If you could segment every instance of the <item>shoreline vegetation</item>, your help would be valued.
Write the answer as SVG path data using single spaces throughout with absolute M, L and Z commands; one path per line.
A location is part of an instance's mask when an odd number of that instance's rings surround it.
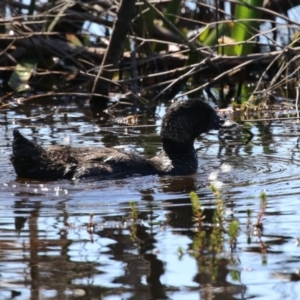
M 43 2 L 32 0 L 29 5 L 16 1 L 6 3 L 2 10 L 2 21 L 0 25 L 0 73 L 2 84 L 1 107 L 6 107 L 6 100 L 12 97 L 34 97 L 68 95 L 88 97 L 93 106 L 107 106 L 112 93 L 122 94 L 121 98 L 129 99 L 134 104 L 144 105 L 161 97 L 172 98 L 180 93 L 180 96 L 200 97 L 203 93 L 224 108 L 233 100 L 236 106 L 248 109 L 253 107 L 260 108 L 273 103 L 278 93 L 289 99 L 298 99 L 298 80 L 299 24 L 288 17 L 287 12 L 300 4 L 296 1 L 290 1 L 288 5 L 282 1 L 275 6 L 273 2 L 251 1 L 216 1 L 214 7 L 205 2 L 192 4 L 180 1 L 159 2 L 144 0 L 140 2 L 130 1 L 113 2 L 108 0 L 95 3 L 91 1 L 55 1 Z

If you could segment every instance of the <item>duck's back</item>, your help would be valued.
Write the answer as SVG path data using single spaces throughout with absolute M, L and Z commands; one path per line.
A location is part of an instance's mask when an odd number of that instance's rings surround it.
M 130 176 L 134 174 L 152 174 L 155 172 L 148 160 L 138 155 L 125 152 L 111 148 L 95 148 L 89 147 L 75 148 L 68 146 L 51 146 L 45 149 L 22 136 L 16 129 L 14 132 L 13 153 L 11 160 L 16 172 L 19 177 L 43 180 L 72 179 L 97 176 L 98 179 L 115 178 Z
M 136 154 L 131 153 L 127 153 L 122 151 L 110 148 L 72 148 L 77 153 L 73 153 L 77 158 L 78 166 L 74 175 L 76 178 L 91 177 L 95 176 L 100 179 L 104 178 L 121 178 L 134 175 L 134 174 L 147 175 L 154 174 L 155 170 L 149 160 L 143 157 Z

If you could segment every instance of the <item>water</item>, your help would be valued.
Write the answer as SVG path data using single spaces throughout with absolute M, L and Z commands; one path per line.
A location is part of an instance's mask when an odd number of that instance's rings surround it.
M 270 124 L 259 122 L 250 128 L 255 137 L 250 143 L 244 144 L 249 135 L 245 132 L 229 133 L 218 136 L 217 131 L 203 136 L 196 141 L 200 165 L 196 174 L 180 177 L 166 177 L 150 176 L 101 181 L 90 180 L 75 182 L 66 181 L 44 182 L 17 180 L 9 160 L 11 149 L 13 128 L 22 128 L 21 132 L 44 146 L 56 144 L 69 144 L 73 146 L 113 146 L 151 156 L 160 150 L 159 127 L 151 127 L 127 129 L 112 122 L 113 118 L 93 117 L 87 106 L 80 102 L 65 102 L 51 100 L 43 103 L 32 102 L 2 110 L 0 138 L 0 210 L 0 299 L 192 299 L 299 299 L 298 277 L 300 250 L 299 245 L 300 161 L 298 143 L 299 124 L 289 122 L 274 122 Z M 221 190 L 225 208 L 224 226 L 227 230 L 231 220 L 239 220 L 239 229 L 236 245 L 232 245 L 227 233 L 222 234 L 218 251 L 212 253 L 207 246 L 203 249 L 192 247 L 197 241 L 189 197 L 190 191 L 195 191 L 201 199 L 202 205 L 208 213 L 206 220 L 209 224 L 209 212 L 216 207 L 216 200 L 209 188 L 211 182 Z M 254 225 L 260 212 L 260 195 L 264 190 L 267 195 L 266 211 L 263 217 L 263 230 L 261 234 Z M 159 125 L 161 120 L 150 113 L 142 118 L 150 125 Z M 138 215 L 137 220 L 133 221 L 129 201 L 134 201 Z M 161 116 L 166 108 L 162 105 L 156 109 L 156 115 Z M 252 213 L 250 222 L 247 214 L 249 209 Z

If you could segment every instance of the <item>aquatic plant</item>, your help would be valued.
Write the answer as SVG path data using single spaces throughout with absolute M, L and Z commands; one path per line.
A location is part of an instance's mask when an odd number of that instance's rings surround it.
M 201 207 L 201 201 L 199 201 L 199 197 L 198 196 L 195 192 L 191 192 L 190 194 L 190 198 L 192 206 L 193 214 L 193 221 L 198 223 L 198 231 L 201 231 L 201 229 L 203 218 L 203 211 Z
M 216 207 L 213 213 L 212 224 L 207 224 L 206 215 L 205 209 L 202 208 L 200 200 L 195 192 L 190 192 L 190 197 L 193 213 L 193 221 L 196 225 L 196 233 L 193 242 L 193 249 L 198 253 L 202 253 L 205 245 L 207 245 L 209 250 L 213 253 L 219 253 L 223 252 L 225 246 L 224 243 L 225 239 L 224 235 L 228 235 L 231 250 L 233 250 L 235 246 L 236 240 L 238 234 L 239 224 L 237 220 L 233 220 L 230 222 L 227 221 L 225 217 L 225 209 L 224 202 L 221 196 L 221 191 L 211 184 L 210 188 L 213 193 L 215 200 Z M 209 226 L 204 226 L 203 222 L 206 222 L 205 224 Z
M 239 229 L 239 222 L 237 220 L 233 220 L 230 224 L 228 233 L 230 238 L 230 247 L 232 251 L 235 248 L 236 244 L 237 237 Z
M 216 204 L 216 210 L 214 216 L 214 224 L 220 227 L 221 227 L 223 223 L 223 219 L 225 212 L 224 202 L 223 201 L 221 197 L 221 191 L 218 189 L 212 184 L 210 186 L 211 191 L 212 191 L 215 198 Z
M 195 224 L 196 231 L 194 235 L 192 247 L 192 255 L 196 257 L 199 270 L 199 278 L 201 278 L 201 274 L 209 274 L 212 282 L 215 283 L 227 272 L 227 264 L 236 265 L 236 260 L 232 254 L 236 246 L 236 242 L 239 231 L 239 222 L 236 220 L 227 220 L 225 214 L 225 206 L 221 195 L 221 191 L 213 185 L 209 186 L 215 198 L 215 206 L 212 217 L 208 217 L 211 213 L 211 209 L 206 209 L 202 207 L 201 202 L 195 192 L 190 192 L 190 197 L 193 214 L 193 221 Z M 238 271 L 232 271 L 232 278 L 239 281 L 240 275 Z M 228 240 L 230 251 L 228 256 L 225 250 Z
M 190 198 L 193 212 L 193 220 L 196 224 L 197 231 L 194 238 L 193 243 L 193 250 L 198 252 L 202 252 L 205 243 L 206 233 L 202 228 L 202 224 L 204 216 L 203 215 L 203 210 L 201 207 L 201 201 L 200 201 L 198 196 L 195 192 L 191 192 L 190 194 Z
M 129 203 L 131 211 L 131 218 L 133 222 L 136 222 L 138 218 L 138 211 L 136 205 L 134 201 L 130 201 Z
M 255 226 L 260 228 L 261 230 L 263 226 L 262 219 L 264 215 L 266 209 L 267 197 L 266 193 L 264 192 L 262 192 L 260 196 L 260 210 L 258 216 L 257 221 L 255 225 Z

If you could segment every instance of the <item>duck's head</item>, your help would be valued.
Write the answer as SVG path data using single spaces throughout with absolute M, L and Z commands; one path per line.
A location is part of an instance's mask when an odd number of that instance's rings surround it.
M 178 101 L 171 105 L 163 119 L 161 133 L 160 133 L 163 143 L 178 144 L 185 145 L 189 147 L 193 145 L 195 139 L 201 134 L 213 129 L 217 130 L 221 128 L 224 121 L 218 116 L 213 108 L 208 104 L 200 100 L 192 99 L 186 100 Z

